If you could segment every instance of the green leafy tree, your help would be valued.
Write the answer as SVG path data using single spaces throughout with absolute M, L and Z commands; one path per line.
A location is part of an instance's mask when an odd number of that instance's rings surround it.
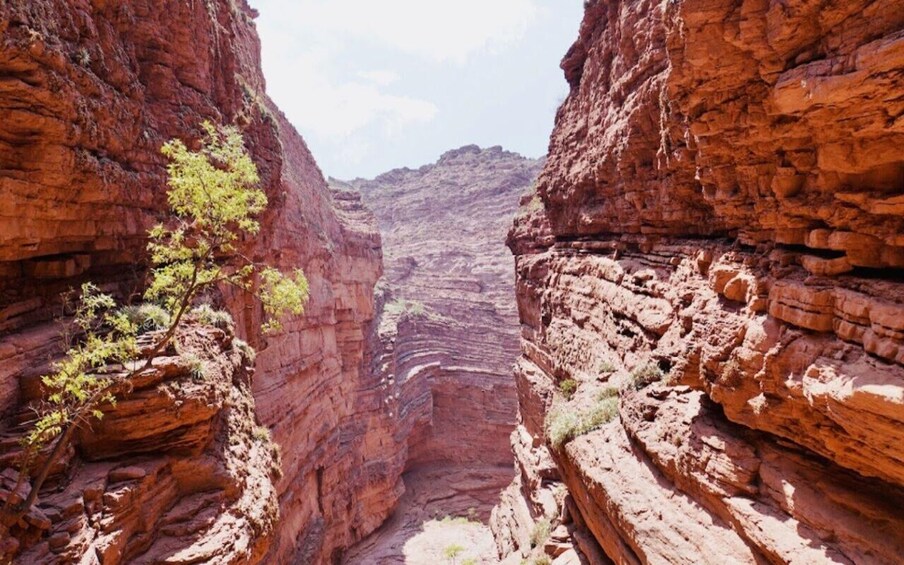
M 168 201 L 173 217 L 149 230 L 150 282 L 144 296 L 153 306 L 144 309 L 120 308 L 112 297 L 102 293 L 90 282 L 82 286 L 72 321 L 73 335 L 63 335 L 67 343 L 74 343 L 63 360 L 54 365 L 52 373 L 41 378 L 47 394 L 37 408 L 38 418 L 22 440 L 23 450 L 19 476 L 20 484 L 34 462 L 42 460 L 28 497 L 13 508 L 11 494 L 3 509 L 17 517 L 30 509 L 55 462 L 59 460 L 77 428 L 103 416 L 102 407 L 115 406 L 116 398 L 131 391 L 131 378 L 151 368 L 153 359 L 172 343 L 186 314 L 202 295 L 223 284 L 253 292 L 262 302 L 265 315 L 263 330 L 270 333 L 281 330 L 281 316 L 302 314 L 308 297 L 308 283 L 300 268 L 288 276 L 269 266 L 256 264 L 238 252 L 241 238 L 258 234 L 260 225 L 256 218 L 267 206 L 266 196 L 257 186 L 260 178 L 237 129 L 230 127 L 219 128 L 207 122 L 202 124 L 205 135 L 200 149 L 194 152 L 178 139 L 164 144 L 162 152 L 168 159 Z M 151 348 L 139 349 L 137 335 L 147 326 L 137 319 L 139 311 L 155 312 Z M 49 455 L 39 458 L 41 451 L 53 443 Z

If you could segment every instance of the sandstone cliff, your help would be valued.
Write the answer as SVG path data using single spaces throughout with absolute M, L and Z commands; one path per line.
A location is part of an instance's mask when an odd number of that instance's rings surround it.
M 435 163 L 415 169 L 397 169 L 371 179 L 334 184 L 338 188 L 354 187 L 377 218 L 383 239 L 386 275 L 378 286 L 378 317 L 367 357 L 372 372 L 382 380 L 374 393 L 391 421 L 383 461 L 403 478 L 408 491 L 396 513 L 405 517 L 388 524 L 381 538 L 349 554 L 347 563 L 368 563 L 399 556 L 394 541 L 422 527 L 422 523 L 437 514 L 487 518 L 503 487 L 512 479 L 512 456 L 507 439 L 515 424 L 517 401 L 511 369 L 518 352 L 518 327 L 514 296 L 513 261 L 503 242 L 512 220 L 520 195 L 529 190 L 542 164 L 496 147 L 467 146 L 446 153 Z
M 177 334 L 178 354 L 173 347 L 154 360 L 152 368 L 133 379 L 134 391 L 114 407 L 108 407 L 104 418 L 81 430 L 76 449 L 68 449 L 51 478 L 53 485 L 42 494 L 37 503 L 10 531 L 12 539 L 4 540 L 0 560 L 14 558 L 16 563 L 253 563 L 261 560 L 277 533 L 278 513 L 275 483 L 279 473 L 279 454 L 266 429 L 255 423 L 255 404 L 251 392 L 253 360 L 233 335 L 231 326 L 218 329 L 190 323 Z M 0 479 L 6 492 L 16 487 L 15 475 L 9 468 Z M 4 465 L 15 459 L 17 445 L 6 443 Z M 22 498 L 31 490 L 26 482 L 17 493 Z
M 896 0 L 832 2 L 590 0 L 578 40 L 561 63 L 572 91 L 559 111 L 536 197 L 526 200 L 508 239 L 517 261 L 517 296 L 522 329 L 522 354 L 516 369 L 521 419 L 512 441 L 521 471 L 493 516 L 500 551 L 528 550 L 531 524 L 545 514 L 562 521 L 590 562 L 647 563 L 896 563 L 904 553 L 904 286 L 901 281 L 904 248 L 904 13 Z M 607 403 L 618 408 L 612 421 L 557 448 L 550 445 L 545 428 L 549 412 L 562 405 L 575 414 L 604 414 Z M 577 383 L 571 396 L 561 390 L 568 378 Z
M 364 466 L 381 449 L 359 432 L 366 425 L 366 397 L 376 383 L 360 370 L 365 348 L 365 329 L 373 314 L 373 286 L 381 272 L 379 236 L 371 217 L 353 194 L 334 198 L 303 141 L 265 95 L 253 12 L 243 0 L 193 1 L 14 0 L 0 3 L 0 270 L 0 408 L 7 416 L 5 429 L 60 346 L 51 322 L 60 292 L 90 279 L 126 299 L 141 290 L 145 257 L 145 231 L 165 209 L 164 162 L 158 148 L 169 138 L 195 139 L 201 119 L 238 124 L 260 172 L 270 205 L 262 221 L 263 231 L 247 253 L 282 267 L 303 267 L 312 286 L 306 315 L 289 323 L 281 335 L 264 340 L 257 332 L 262 309 L 247 297 L 231 294 L 220 298 L 236 318 L 238 334 L 260 350 L 253 387 L 257 417 L 282 448 L 282 479 L 277 483 L 280 523 L 275 534 L 228 559 L 237 561 L 302 562 L 328 561 L 335 549 L 349 545 L 382 522 L 391 505 L 370 504 L 367 499 L 392 500 L 399 477 Z M 126 554 L 135 562 L 164 535 L 148 523 L 144 539 Z M 204 511 L 203 507 L 181 507 L 172 498 L 158 497 L 158 516 Z M 140 482 L 143 495 L 173 486 L 156 469 Z M 131 517 L 113 512 L 103 531 L 126 527 Z M 192 543 L 221 544 L 225 530 L 212 537 L 198 536 Z M 190 546 L 181 538 L 165 541 L 174 553 Z M 261 512 L 268 504 L 266 496 L 240 512 Z M 159 470 L 163 460 L 146 464 Z

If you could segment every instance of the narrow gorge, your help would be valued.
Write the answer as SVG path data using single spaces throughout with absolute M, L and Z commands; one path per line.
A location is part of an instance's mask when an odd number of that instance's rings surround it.
M 513 261 L 503 243 L 521 195 L 530 189 L 542 164 L 495 147 L 466 146 L 443 154 L 437 163 L 416 169 L 392 170 L 373 179 L 334 184 L 340 189 L 360 191 L 364 203 L 374 212 L 383 238 L 385 277 L 377 284 L 377 318 L 368 370 L 380 378 L 380 390 L 388 416 L 397 418 L 396 437 L 400 437 L 400 471 L 406 491 L 394 516 L 377 534 L 345 557 L 345 563 L 380 563 L 385 562 L 434 563 L 446 546 L 461 542 L 467 555 L 495 561 L 495 550 L 489 530 L 476 525 L 486 520 L 512 475 L 512 457 L 508 440 L 516 421 L 517 397 L 510 369 L 518 354 L 517 315 L 514 302 Z M 423 528 L 439 530 L 419 535 Z
M 0 564 L 425 564 L 792 563 L 897 564 L 904 555 L 904 19 L 900 0 L 584 0 L 579 35 L 560 63 L 569 94 L 558 107 L 546 157 L 534 160 L 497 146 L 463 145 L 418 168 L 397 168 L 371 179 L 327 178 L 293 122 L 270 99 L 262 67 L 257 2 L 245 0 L 0 0 L 0 506 Z M 115 403 L 104 402 L 101 417 L 78 422 L 56 461 L 47 447 L 35 459 L 53 463 L 33 505 L 23 505 L 36 481 L 22 470 L 28 429 L 50 401 L 46 379 L 79 337 L 60 330 L 72 314 L 63 297 L 86 282 L 136 308 L 153 276 L 147 230 L 169 218 L 167 140 L 197 146 L 204 121 L 237 126 L 268 201 L 258 231 L 235 241 L 236 253 L 254 263 L 303 270 L 308 284 L 303 314 L 286 317 L 279 332 L 259 329 L 269 313 L 253 286 L 217 286 L 174 332 L 174 345 L 155 351 L 150 333 L 138 337 L 134 362 L 148 360 Z M 92 365 L 91 378 L 129 373 L 129 362 Z

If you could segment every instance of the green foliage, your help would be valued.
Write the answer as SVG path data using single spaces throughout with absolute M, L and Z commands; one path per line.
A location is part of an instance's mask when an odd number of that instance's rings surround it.
M 199 234 L 211 237 L 213 241 L 223 237 L 233 242 L 236 237 L 235 228 L 253 234 L 259 232 L 259 224 L 254 217 L 265 209 L 267 202 L 266 195 L 256 186 L 259 181 L 256 166 L 244 148 L 242 138 L 237 129 L 232 127 L 218 128 L 209 122 L 202 123 L 206 136 L 200 151 L 190 151 L 181 140 L 173 140 L 165 144 L 160 151 L 172 161 L 168 167 L 168 200 L 171 209 L 178 217 L 191 219 L 195 224 Z
M 280 330 L 282 326 L 279 317 L 285 313 L 296 315 L 303 313 L 305 303 L 309 296 L 309 288 L 308 283 L 301 269 L 296 269 L 292 278 L 285 276 L 277 270 L 267 267 L 260 274 L 262 283 L 259 297 L 263 304 L 265 312 L 269 318 L 263 327 L 263 331 L 272 333 Z
M 616 371 L 616 367 L 610 362 L 605 360 L 599 362 L 597 369 L 600 374 L 610 374 Z
M 280 317 L 287 314 L 300 315 L 308 296 L 308 284 L 301 269 L 288 276 L 269 266 L 261 268 L 237 254 L 236 243 L 243 234 L 256 235 L 261 227 L 255 216 L 264 210 L 267 204 L 266 196 L 256 185 L 259 179 L 256 167 L 244 148 L 241 136 L 235 128 L 229 127 L 219 129 L 206 121 L 202 126 L 206 135 L 200 151 L 191 151 L 178 139 L 163 145 L 162 151 L 170 160 L 168 201 L 176 217 L 170 225 L 158 224 L 150 230 L 148 248 L 153 266 L 151 283 L 145 294 L 146 299 L 163 303 L 170 313 L 178 319 L 185 307 L 204 291 L 217 284 L 227 284 L 246 290 L 255 289 L 254 274 L 258 273 L 259 281 L 257 295 L 263 304 L 266 319 L 262 328 L 266 333 L 281 330 Z
M 38 411 L 39 416 L 32 429 L 23 439 L 23 445 L 29 450 L 36 450 L 61 433 L 64 425 L 74 420 L 83 421 L 90 415 L 101 419 L 102 413 L 95 407 L 104 403 L 112 403 L 116 400 L 109 391 L 111 379 L 104 376 L 108 365 L 126 363 L 137 354 L 136 336 L 138 327 L 120 310 L 115 310 L 116 303 L 111 296 L 101 293 L 97 287 L 90 283 L 85 283 L 81 289 L 81 297 L 76 306 L 72 323 L 76 334 L 76 344 L 68 350 L 64 359 L 52 365 L 54 372 L 41 378 L 46 396 Z
M 271 441 L 271 434 L 269 429 L 265 426 L 255 426 L 252 431 L 252 435 L 255 440 L 259 442 L 263 443 Z
M 232 343 L 234 348 L 240 351 L 252 365 L 255 361 L 257 352 L 248 343 L 241 339 L 235 338 Z
M 409 300 L 400 298 L 392 301 L 384 307 L 384 311 L 388 314 L 393 315 L 399 315 L 403 313 L 407 313 L 415 316 L 424 314 L 426 310 L 424 304 L 418 301 Z
M 470 523 L 471 521 L 468 517 L 459 516 L 445 515 L 440 521 L 441 523 L 446 524 L 450 524 L 465 525 Z
M 533 560 L 533 565 L 551 565 L 552 563 L 551 559 L 548 555 L 545 555 L 538 557 Z
M 562 381 L 559 385 L 559 390 L 567 400 L 571 400 L 575 393 L 577 389 L 577 382 L 573 379 L 569 378 Z
M 630 377 L 631 386 L 637 391 L 655 382 L 663 380 L 665 375 L 658 365 L 652 362 L 648 362 L 638 366 L 631 372 Z
M 530 537 L 531 548 L 542 546 L 548 539 L 552 530 L 552 525 L 550 520 L 545 517 L 535 523 L 532 529 Z
M 171 322 L 171 318 L 168 312 L 157 304 L 147 303 L 122 307 L 121 312 L 125 315 L 129 322 L 135 325 L 139 334 L 160 330 L 167 328 Z
M 474 558 L 465 558 L 461 563 L 461 565 L 477 565 L 478 561 Z
M 171 221 L 154 226 L 148 231 L 152 271 L 145 297 L 151 303 L 118 309 L 115 300 L 89 283 L 83 284 L 72 324 L 74 335 L 63 336 L 73 345 L 49 375 L 41 377 L 47 396 L 38 409 L 38 419 L 22 441 L 25 447 L 20 476 L 26 475 L 31 458 L 45 445 L 59 436 L 51 455 L 47 457 L 22 508 L 27 509 L 35 499 L 51 467 L 76 428 L 92 417 L 102 418 L 102 406 L 115 404 L 116 395 L 129 390 L 129 378 L 151 366 L 152 359 L 171 343 L 186 312 L 200 321 L 224 328 L 233 324 L 230 315 L 203 306 L 187 311 L 204 294 L 220 284 L 257 292 L 266 316 L 263 331 L 279 330 L 281 315 L 301 315 L 308 296 L 308 284 L 301 269 L 287 277 L 272 267 L 256 265 L 239 254 L 236 245 L 240 238 L 257 234 L 261 228 L 255 216 L 265 209 L 268 199 L 256 186 L 259 180 L 256 167 L 244 148 L 242 139 L 235 127 L 218 128 L 207 122 L 202 124 L 205 134 L 200 151 L 190 151 L 180 140 L 169 141 L 161 150 L 169 158 L 167 199 L 174 216 Z M 136 335 L 151 330 L 165 330 L 145 352 L 140 357 Z M 204 362 L 191 353 L 183 359 L 194 379 L 204 378 Z
M 233 326 L 234 322 L 232 317 L 228 312 L 221 310 L 216 310 L 208 304 L 202 304 L 190 310 L 189 314 L 191 318 L 200 323 L 225 330 Z
M 608 399 L 617 397 L 619 392 L 618 388 L 611 386 L 606 386 L 597 393 L 596 397 L 597 401 L 602 401 Z
M 589 408 L 582 410 L 575 410 L 569 406 L 558 406 L 550 412 L 546 422 L 547 438 L 554 447 L 558 448 L 575 438 L 597 429 L 614 419 L 617 414 L 618 398 L 610 397 L 598 401 Z
M 466 551 L 464 547 L 458 544 L 452 544 L 444 548 L 443 552 L 443 556 L 455 563 L 455 560 L 462 552 Z
M 182 359 L 193 380 L 198 381 L 204 380 L 206 374 L 204 361 L 195 353 L 190 353 L 182 355 Z

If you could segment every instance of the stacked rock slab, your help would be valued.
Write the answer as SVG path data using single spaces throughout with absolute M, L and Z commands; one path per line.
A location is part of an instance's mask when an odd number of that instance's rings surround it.
M 451 472 L 449 485 L 434 485 L 437 492 L 446 487 L 461 493 L 448 499 L 443 512 L 465 514 L 469 508 L 486 518 L 500 491 L 511 478 L 512 455 L 507 441 L 515 422 L 517 401 L 510 369 L 518 353 L 518 329 L 512 273 L 513 262 L 503 242 L 521 195 L 531 189 L 542 163 L 495 147 L 483 149 L 473 145 L 446 152 L 437 162 L 415 169 L 396 169 L 369 180 L 358 179 L 347 184 L 361 192 L 363 201 L 374 211 L 383 236 L 386 274 L 379 287 L 379 320 L 367 358 L 374 374 L 380 376 L 384 411 L 397 419 L 397 457 L 393 462 L 404 473 L 417 473 L 454 467 L 480 473 L 484 478 L 463 489 L 456 487 Z
M 559 111 L 536 201 L 525 205 L 508 237 L 515 258 L 523 353 L 516 367 L 521 419 L 513 440 L 521 472 L 493 514 L 500 552 L 527 551 L 531 522 L 557 510 L 556 484 L 568 487 L 564 515 L 588 556 L 601 553 L 618 563 L 895 563 L 904 552 L 904 270 L 904 16 L 899 2 L 639 1 L 588 1 L 579 38 L 561 63 L 572 91 Z M 617 390 L 617 416 L 600 428 L 554 448 L 546 439 L 545 420 L 553 404 L 566 403 L 558 387 L 567 378 L 578 382 L 571 409 L 584 409 Z
M 221 302 L 236 318 L 238 335 L 259 349 L 253 388 L 257 416 L 282 448 L 282 479 L 278 482 L 279 524 L 266 546 L 244 556 L 269 562 L 327 562 L 335 550 L 351 544 L 381 523 L 399 495 L 399 477 L 364 464 L 380 453 L 380 442 L 368 442 L 362 427 L 392 435 L 393 422 L 380 416 L 372 421 L 365 393 L 376 385 L 361 371 L 366 329 L 373 314 L 373 287 L 381 272 L 380 240 L 374 222 L 355 195 L 333 196 L 303 140 L 265 95 L 253 10 L 242 0 L 163 2 L 155 0 L 105 1 L 17 0 L 0 3 L 0 333 L 0 411 L 14 415 L 60 348 L 51 318 L 58 312 L 58 294 L 89 279 L 125 299 L 140 294 L 146 264 L 145 233 L 165 212 L 165 160 L 158 150 L 165 141 L 176 137 L 194 143 L 202 120 L 238 124 L 259 171 L 270 204 L 262 219 L 262 231 L 246 251 L 253 259 L 284 268 L 303 267 L 312 287 L 305 315 L 288 323 L 282 334 L 264 339 L 259 332 L 261 306 L 243 295 L 224 295 Z M 108 529 L 120 527 L 114 515 Z
M 153 360 L 152 366 L 132 379 L 133 392 L 114 406 L 105 406 L 105 417 L 78 431 L 73 447 L 64 452 L 49 479 L 52 488 L 44 489 L 22 520 L 3 530 L 1 561 L 34 564 L 77 563 L 91 555 L 100 563 L 259 563 L 276 536 L 279 519 L 275 485 L 279 472 L 279 451 L 264 428 L 257 424 L 251 388 L 254 361 L 227 326 L 221 329 L 191 323 L 177 333 L 179 355 L 171 347 Z M 4 503 L 15 485 L 15 472 L 8 468 L 0 478 Z M 19 499 L 31 491 L 27 482 L 20 484 Z M 148 350 L 153 342 L 145 336 L 139 342 Z M 3 467 L 9 462 L 5 443 Z

